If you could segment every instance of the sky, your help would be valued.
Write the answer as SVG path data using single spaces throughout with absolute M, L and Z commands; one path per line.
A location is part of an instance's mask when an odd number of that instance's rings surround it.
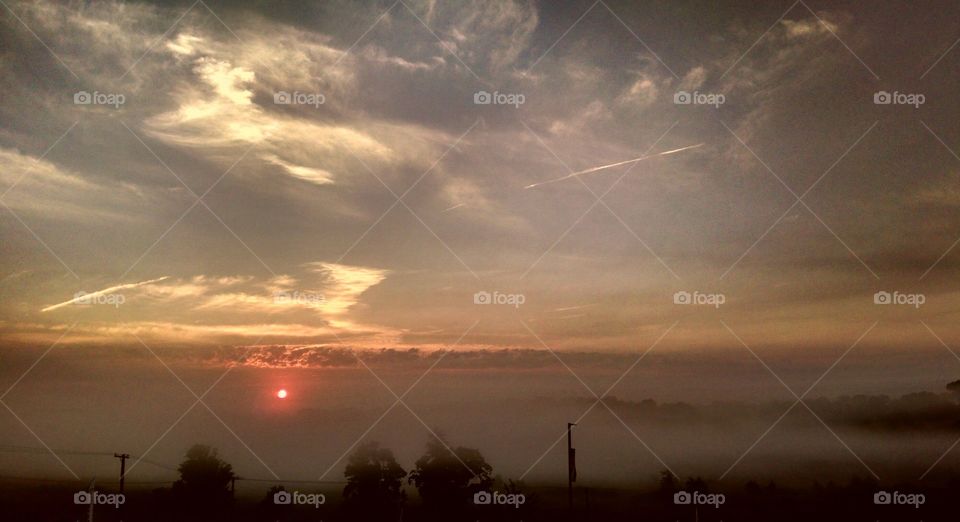
M 748 400 L 823 385 L 813 394 L 898 393 L 941 389 L 959 374 L 960 131 L 957 127 L 960 8 L 935 2 L 865 6 L 856 2 L 649 2 L 361 2 L 41 2 L 6 2 L 0 14 L 0 381 L 14 410 L 26 411 L 54 437 L 76 379 L 129 412 L 139 407 L 108 391 L 135 383 L 153 405 L 182 377 L 198 395 L 231 367 L 239 390 L 265 390 L 291 381 L 311 390 L 328 376 L 345 387 L 380 385 L 356 358 L 360 353 L 406 386 L 442 354 L 441 381 L 462 375 L 467 396 L 505 375 L 508 395 L 589 397 L 614 384 L 627 400 Z M 125 440 L 143 446 L 144 432 L 163 432 L 156 425 Z M 233 411 L 237 422 L 254 425 L 256 417 Z M 17 423 L 8 434 L 33 440 Z

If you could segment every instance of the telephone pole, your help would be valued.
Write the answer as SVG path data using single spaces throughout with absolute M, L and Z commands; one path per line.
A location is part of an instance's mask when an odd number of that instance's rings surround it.
M 115 453 L 114 456 L 115 458 L 119 458 L 121 462 L 120 475 L 120 493 L 123 494 L 124 492 L 125 468 L 125 463 L 128 458 L 130 458 L 130 454 L 123 453 L 119 454 Z
M 572 427 L 576 425 L 575 423 L 568 423 L 567 424 L 568 462 L 568 504 L 571 514 L 573 510 L 573 484 L 576 480 L 576 471 L 575 450 L 572 446 Z
M 88 522 L 94 522 L 94 513 L 93 509 L 95 504 L 91 499 L 88 509 Z M 95 491 L 95 484 L 96 478 L 93 478 L 90 483 L 88 489 L 89 494 L 93 495 Z

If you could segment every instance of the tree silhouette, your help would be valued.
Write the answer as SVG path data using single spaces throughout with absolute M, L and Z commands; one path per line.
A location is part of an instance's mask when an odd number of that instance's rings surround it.
M 368 518 L 378 518 L 387 519 L 390 514 L 395 513 L 405 499 L 405 494 L 402 489 L 402 480 L 408 473 L 397 463 L 391 450 L 380 447 L 378 442 L 369 442 L 360 446 L 349 458 L 344 474 L 347 480 L 347 484 L 344 489 L 344 498 L 350 509 L 361 512 Z
M 960 396 L 960 380 L 956 380 L 951 382 L 946 385 L 946 389 L 951 392 Z
M 673 494 L 678 491 L 679 486 L 672 472 L 669 470 L 664 469 L 659 473 L 658 490 L 659 496 L 668 501 L 672 501 Z
M 269 488 L 257 507 L 260 516 L 259 519 L 268 520 L 280 520 L 281 506 L 277 505 L 275 501 L 275 494 L 286 490 L 283 485 L 274 485 Z
M 262 499 L 261 504 L 270 505 L 275 505 L 274 498 L 276 493 L 287 491 L 283 485 L 274 485 L 269 488 L 267 492 L 265 497 Z
M 451 449 L 442 438 L 433 437 L 427 442 L 425 454 L 416 461 L 415 468 L 410 474 L 409 481 L 416 486 L 424 504 L 438 514 L 447 514 L 465 508 L 472 503 L 473 494 L 479 491 L 488 489 L 492 482 L 492 468 L 477 449 L 461 447 Z
M 697 477 L 688 477 L 685 483 L 684 487 L 685 491 L 691 493 L 695 492 L 706 493 L 708 492 L 708 486 L 705 480 L 699 476 Z
M 235 476 L 232 470 L 232 466 L 219 458 L 216 449 L 200 444 L 191 447 L 186 454 L 186 459 L 177 467 L 181 477 L 173 485 L 172 492 L 179 505 L 199 519 L 211 519 L 213 513 L 226 513 L 232 502 L 231 481 Z

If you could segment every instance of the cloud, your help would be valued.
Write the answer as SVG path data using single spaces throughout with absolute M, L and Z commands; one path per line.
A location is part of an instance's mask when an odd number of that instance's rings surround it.
M 912 196 L 912 200 L 914 204 L 920 207 L 934 206 L 945 207 L 956 207 L 960 206 L 960 183 L 958 183 L 958 176 L 954 174 L 949 178 L 931 183 L 926 186 L 918 188 Z
M 388 271 L 380 269 L 351 266 L 339 264 L 317 262 L 304 265 L 309 269 L 322 277 L 325 289 L 323 309 L 334 318 L 344 317 L 350 308 L 357 304 L 360 296 L 370 288 L 380 283 L 386 278 Z M 332 324 L 348 327 L 353 325 L 340 319 L 333 319 Z
M 401 57 L 389 54 L 386 50 L 379 46 L 370 44 L 364 47 L 359 53 L 360 58 L 373 63 L 396 67 L 408 72 L 423 71 L 429 71 L 441 66 L 445 63 L 444 59 L 438 56 L 427 62 L 415 62 L 409 61 Z
M 492 72 L 500 71 L 515 65 L 520 56 L 529 46 L 531 40 L 539 24 L 539 16 L 534 6 L 526 2 L 503 1 L 499 2 L 456 4 L 444 5 L 442 9 L 450 26 L 449 33 L 456 45 L 462 59 L 481 63 Z
M 352 329 L 358 325 L 347 319 L 350 309 L 357 304 L 362 294 L 385 279 L 388 273 L 384 270 L 330 263 L 306 263 L 307 273 L 299 279 L 288 275 L 278 276 L 261 285 L 262 290 L 256 294 L 250 291 L 222 292 L 210 292 L 194 307 L 199 310 L 219 310 L 232 312 L 277 314 L 299 309 L 310 310 L 337 328 Z
M 0 180 L 6 193 L 4 203 L 13 209 L 30 212 L 47 219 L 78 221 L 90 221 L 113 222 L 124 220 L 137 219 L 134 210 L 143 199 L 138 186 L 126 183 L 107 186 L 87 176 L 46 159 L 41 159 L 16 150 L 0 146 Z
M 214 353 L 206 352 L 191 355 L 196 363 L 222 365 L 239 364 L 258 367 L 281 368 L 326 368 L 359 367 L 357 356 L 374 367 L 396 370 L 416 369 L 433 362 L 439 357 L 443 357 L 443 370 L 469 370 L 562 371 L 562 367 L 558 367 L 556 358 L 549 350 L 535 349 L 500 349 L 481 347 L 469 344 L 460 345 L 455 349 L 446 348 L 441 345 L 428 348 L 415 347 L 407 348 L 375 348 L 344 345 L 335 341 L 330 344 L 287 344 L 243 345 L 223 348 Z M 575 351 L 565 351 L 564 360 L 581 368 L 587 367 L 591 369 L 628 367 L 635 359 L 635 355 L 623 353 L 599 355 L 593 352 Z
M 383 9 L 338 2 L 317 11 L 332 16 L 293 18 L 311 9 L 211 6 L 230 26 L 229 32 L 204 9 L 193 9 L 165 34 L 187 7 L 111 2 L 66 5 L 42 0 L 11 5 L 37 35 L 81 77 L 77 82 L 21 24 L 11 24 L 0 86 L 7 95 L 0 104 L 0 179 L 8 185 L 23 178 L 4 200 L 58 256 L 104 287 L 161 236 L 142 271 L 170 279 L 125 290 L 132 298 L 120 310 L 65 306 L 41 315 L 51 329 L 68 313 L 117 322 L 163 339 L 169 325 L 182 325 L 176 335 L 198 339 L 253 335 L 381 335 L 434 344 L 456 335 L 476 287 L 445 246 L 480 275 L 489 289 L 519 285 L 530 298 L 524 311 L 564 344 L 619 349 L 629 346 L 638 320 L 649 329 L 673 312 L 662 298 L 677 290 L 657 258 L 686 280 L 713 280 L 751 248 L 727 282 L 736 303 L 780 303 L 803 316 L 775 323 L 794 332 L 819 331 L 816 319 L 848 311 L 863 272 L 844 247 L 804 211 L 794 212 L 752 248 L 790 201 L 790 195 L 713 116 L 719 117 L 798 193 L 824 171 L 873 119 L 867 73 L 831 30 L 861 57 L 888 56 L 892 63 L 915 63 L 904 49 L 883 49 L 876 20 L 830 11 L 822 24 L 799 7 L 774 26 L 746 8 L 695 28 L 665 17 L 662 26 L 625 7 L 617 12 L 682 78 L 675 78 L 606 10 L 594 10 L 564 36 L 578 14 L 546 2 L 410 3 L 441 41 L 400 5 L 350 49 Z M 900 237 L 916 237 L 911 263 L 930 265 L 954 240 L 955 185 L 931 183 L 931 173 L 942 178 L 949 156 L 900 147 L 881 124 L 808 198 L 811 208 L 865 260 L 906 258 Z M 73 294 L 73 286 L 50 275 L 62 267 L 17 223 L 10 236 L 3 273 L 15 273 L 31 262 L 30 285 L 15 277 L 4 283 L 3 315 L 37 311 Z M 600 165 L 610 165 L 641 155 L 676 121 L 653 151 L 706 142 L 699 152 L 641 164 L 598 204 L 578 182 L 522 192 L 522 186 Z M 246 276 L 250 259 L 207 211 L 198 206 L 161 238 L 194 201 L 119 122 L 126 124 L 192 187 L 207 187 L 245 151 L 249 154 L 205 200 L 236 236 L 281 273 L 276 278 Z M 488 340 L 499 346 L 522 346 L 513 317 L 490 308 Z M 71 94 L 80 89 L 125 92 L 129 103 L 117 110 L 72 104 Z M 671 94 L 679 89 L 723 92 L 728 102 L 720 109 L 674 106 Z M 475 106 L 472 95 L 480 88 L 525 94 L 523 107 Z M 274 104 L 275 91 L 324 94 L 321 105 Z M 395 200 L 370 172 L 397 193 L 436 235 L 428 233 L 402 207 L 378 221 Z M 630 165 L 583 179 L 598 196 Z M 355 266 L 314 262 L 333 260 L 359 237 Z M 595 309 L 554 314 L 537 307 L 548 301 L 550 310 L 569 304 L 597 302 Z M 756 268 L 766 259 L 780 269 L 738 279 L 740 268 Z M 801 281 L 785 296 L 755 282 Z M 42 160 L 36 160 L 74 120 L 82 122 Z M 929 118 L 950 113 L 952 97 L 929 95 L 943 103 Z M 276 297 L 283 293 L 324 296 L 322 300 Z M 949 133 L 949 125 L 928 118 L 931 128 Z M 896 153 L 911 176 L 891 167 Z M 453 143 L 473 122 L 480 122 L 453 148 Z M 937 271 L 953 268 L 948 255 Z M 529 278 L 516 278 L 537 262 Z
M 642 76 L 636 80 L 622 96 L 621 100 L 638 106 L 642 108 L 651 106 L 658 99 L 659 90 L 654 80 L 646 76 Z
M 182 344 L 205 347 L 222 343 L 238 343 L 273 339 L 284 341 L 315 339 L 326 339 L 335 340 L 335 335 L 353 339 L 353 334 L 325 325 L 316 325 L 296 323 L 256 322 L 237 324 L 219 323 L 196 324 L 191 322 L 154 320 L 142 321 L 86 322 L 77 325 L 62 340 L 62 344 L 85 345 L 116 345 L 139 338 L 153 345 L 162 346 Z M 59 336 L 55 335 L 50 340 L 49 333 L 57 331 L 37 325 L 37 331 L 46 330 L 47 334 L 16 334 L 13 338 L 29 342 L 50 342 Z M 356 332 L 370 334 L 377 332 Z
M 77 293 L 74 298 L 42 308 L 41 312 L 53 312 L 84 300 L 112 294 L 123 294 L 123 306 L 110 313 L 121 314 L 117 325 L 88 321 L 98 326 L 78 329 L 80 333 L 85 332 L 88 340 L 96 338 L 97 334 L 127 332 L 148 335 L 164 341 L 190 339 L 196 341 L 210 341 L 219 337 L 237 338 L 262 336 L 274 338 L 299 339 L 314 336 L 373 336 L 384 339 L 398 334 L 397 330 L 378 325 L 364 324 L 354 319 L 352 309 L 359 304 L 362 294 L 385 279 L 389 272 L 385 270 L 332 263 L 317 262 L 304 264 L 302 274 L 276 276 L 264 281 L 250 276 L 215 276 L 199 275 L 187 278 L 162 277 L 135 283 L 116 285 L 89 293 Z M 77 307 L 75 313 L 95 314 L 96 307 Z M 264 314 L 271 316 L 274 322 L 269 325 L 263 323 Z
M 56 304 L 48 306 L 39 311 L 46 312 L 54 310 L 89 299 L 94 299 L 98 297 L 117 293 L 122 291 L 155 284 L 168 279 L 168 276 L 140 282 L 112 286 L 104 289 L 88 293 L 84 292 L 80 292 L 77 296 L 72 299 Z
M 827 33 L 835 33 L 839 27 L 835 24 L 825 20 L 821 22 L 815 19 L 797 20 L 784 19 L 780 22 L 786 30 L 786 36 L 789 38 L 807 37 L 813 35 Z
M 144 127 L 151 136 L 172 144 L 203 149 L 254 146 L 256 155 L 269 163 L 282 167 L 281 172 L 317 185 L 327 185 L 344 175 L 344 161 L 352 155 L 377 163 L 395 157 L 391 148 L 358 128 L 324 123 L 303 112 L 318 109 L 314 106 L 280 105 L 268 111 L 253 97 L 260 96 L 272 105 L 274 92 L 302 90 L 334 102 L 338 92 L 319 92 L 302 78 L 274 76 L 287 72 L 263 66 L 259 56 L 263 51 L 261 42 L 225 47 L 218 42 L 209 42 L 208 37 L 192 34 L 181 34 L 168 47 L 192 72 L 193 79 L 185 78 L 173 87 L 171 94 L 176 108 L 146 118 Z M 332 63 L 333 52 L 319 52 L 307 41 L 307 51 L 289 51 L 291 61 L 303 61 L 303 54 L 315 57 L 322 56 Z M 304 64 L 314 70 L 318 64 Z M 272 57 L 270 63 L 275 64 L 279 57 Z M 262 73 L 255 72 L 251 67 L 258 67 Z
M 703 84 L 707 76 L 707 69 L 703 66 L 696 66 L 688 71 L 681 80 L 679 87 L 680 90 L 685 90 L 689 91 L 699 89 Z
M 269 162 L 282 167 L 290 174 L 300 179 L 319 185 L 329 184 L 334 183 L 333 174 L 323 169 L 313 168 L 296 165 L 285 161 L 276 156 L 267 154 L 262 157 Z

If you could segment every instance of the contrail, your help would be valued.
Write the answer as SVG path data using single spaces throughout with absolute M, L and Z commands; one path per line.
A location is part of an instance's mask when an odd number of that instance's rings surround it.
M 57 309 L 74 303 L 83 300 L 97 297 L 105 294 L 109 294 L 118 290 L 122 290 L 137 287 L 162 281 L 169 278 L 169 276 L 165 276 L 160 278 L 134 283 L 118 285 L 106 288 L 95 292 L 83 294 L 67 301 L 46 307 L 41 310 L 41 312 L 45 312 Z
M 558 178 L 529 185 L 523 188 L 528 189 L 572 178 L 580 175 L 590 173 L 609 168 L 637 162 L 651 158 L 668 155 L 704 146 L 704 142 L 699 144 L 693 145 L 636 158 L 602 166 L 595 167 L 580 171 Z

